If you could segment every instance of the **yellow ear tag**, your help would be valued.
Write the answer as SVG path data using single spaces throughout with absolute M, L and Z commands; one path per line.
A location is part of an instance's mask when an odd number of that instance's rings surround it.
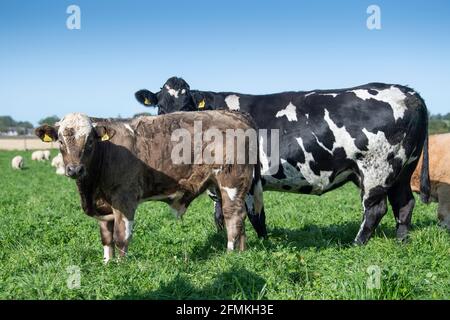
M 109 135 L 106 133 L 102 136 L 101 141 L 106 141 L 110 139 Z
M 146 105 L 151 105 L 151 101 L 147 98 L 145 98 L 144 103 Z
M 52 142 L 53 140 L 49 135 L 45 134 L 44 133 L 43 141 L 46 142 Z
M 205 99 L 203 99 L 203 100 L 199 102 L 198 107 L 200 109 L 204 108 L 205 106 Z

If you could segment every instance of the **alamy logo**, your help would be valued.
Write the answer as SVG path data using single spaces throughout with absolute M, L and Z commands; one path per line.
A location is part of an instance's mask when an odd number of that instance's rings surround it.
M 369 30 L 380 30 L 381 28 L 381 10 L 379 6 L 377 5 L 370 5 L 367 9 L 366 13 L 371 15 L 366 19 L 366 25 Z
M 171 159 L 173 164 L 257 164 L 258 156 L 258 147 L 260 147 L 259 154 L 266 159 L 260 160 L 271 163 L 267 174 L 276 173 L 279 162 L 279 129 L 274 129 L 270 130 L 270 138 L 271 142 L 270 155 L 267 150 L 268 130 L 264 129 L 258 131 L 253 129 L 228 129 L 224 132 L 216 128 L 203 129 L 201 121 L 194 121 L 193 133 L 186 129 L 182 128 L 174 130 L 171 135 L 171 141 L 176 143 L 173 147 L 171 153 Z M 258 145 L 258 137 L 260 142 Z
M 381 270 L 379 266 L 375 265 L 371 265 L 365 270 L 368 274 L 367 282 L 366 284 L 368 289 L 380 289 L 381 287 Z
M 66 12 L 67 14 L 71 14 L 67 17 L 66 24 L 67 29 L 72 30 L 80 30 L 81 28 L 81 10 L 79 6 L 75 5 L 71 5 L 67 7 Z
M 66 268 L 66 273 L 68 274 L 66 283 L 68 288 L 71 289 L 79 289 L 81 286 L 81 271 L 79 267 L 74 265 L 70 266 Z

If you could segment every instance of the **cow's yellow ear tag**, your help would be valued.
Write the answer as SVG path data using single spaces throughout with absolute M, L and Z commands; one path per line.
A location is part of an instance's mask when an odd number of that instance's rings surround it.
M 46 142 L 52 142 L 53 140 L 48 134 L 44 134 L 43 141 Z
M 151 105 L 151 101 L 147 98 L 145 98 L 144 103 L 146 105 Z
M 108 134 L 106 133 L 102 136 L 101 141 L 108 141 L 110 138 Z
M 203 100 L 199 102 L 198 107 L 200 109 L 204 108 L 205 106 L 205 99 L 203 99 Z

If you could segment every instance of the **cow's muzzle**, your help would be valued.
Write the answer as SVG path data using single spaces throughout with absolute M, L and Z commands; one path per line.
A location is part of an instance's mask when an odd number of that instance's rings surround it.
M 66 175 L 71 178 L 77 178 L 83 176 L 85 170 L 83 165 L 72 165 L 70 164 L 66 166 Z

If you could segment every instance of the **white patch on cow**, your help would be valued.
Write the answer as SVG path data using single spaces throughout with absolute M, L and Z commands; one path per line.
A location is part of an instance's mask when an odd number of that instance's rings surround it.
M 227 244 L 227 249 L 231 251 L 235 250 L 234 249 L 234 242 L 232 241 L 228 241 Z
M 215 193 L 209 189 L 207 189 L 206 192 L 208 196 L 212 197 L 216 197 L 216 193 Z
M 180 90 L 176 90 L 171 88 L 170 86 L 166 84 L 165 87 L 169 94 L 170 95 L 176 98 L 180 97 L 179 96 L 179 94 Z
M 127 218 L 123 216 L 123 221 L 125 225 L 125 240 L 128 240 L 131 236 L 132 235 L 133 221 L 128 220 Z
M 332 151 L 334 152 L 335 149 L 340 147 L 344 148 L 347 158 L 353 159 L 356 153 L 361 152 L 356 146 L 354 140 L 351 136 L 343 125 L 340 129 L 330 117 L 329 113 L 327 109 L 325 109 L 325 114 L 324 119 L 327 123 L 330 129 L 333 133 L 335 140 Z
M 315 94 L 314 90 L 313 92 L 311 92 L 307 94 L 304 95 L 304 97 L 307 97 L 311 95 Z
M 103 256 L 103 262 L 105 263 L 109 262 L 112 258 L 112 247 L 107 245 L 103 246 L 104 253 Z
M 306 112 L 305 116 L 308 120 L 309 118 L 309 114 L 307 113 Z
M 358 89 L 349 91 L 347 92 L 352 92 L 361 99 L 365 100 L 369 99 L 373 99 L 384 102 L 389 104 L 393 111 L 394 119 L 397 120 L 403 117 L 404 113 L 407 109 L 405 102 L 406 96 L 400 89 L 394 86 L 389 87 L 391 88 L 381 90 L 371 89 L 379 93 L 375 95 L 370 94 L 367 89 Z
M 238 110 L 240 109 L 239 96 L 235 95 L 229 95 L 225 98 L 225 102 L 230 110 Z
M 182 89 L 181 92 L 181 94 L 185 94 L 186 93 L 186 89 Z
M 389 154 L 392 153 L 401 158 L 403 163 L 405 163 L 407 159 L 402 150 L 401 142 L 395 145 L 390 144 L 383 131 L 378 131 L 376 134 L 368 131 L 367 129 L 363 128 L 363 132 L 368 139 L 368 145 L 367 147 L 369 151 L 364 152 L 364 157 L 357 161 L 358 167 L 362 172 L 364 177 L 363 182 L 365 193 L 364 200 L 368 197 L 369 191 L 378 186 L 386 186 L 386 182 L 385 180 L 393 170 L 391 164 L 387 161 Z
M 363 100 L 374 99 L 375 96 L 369 93 L 368 90 L 364 89 L 355 89 L 357 90 L 346 91 L 348 92 L 352 92 L 359 98 Z
M 322 143 L 321 143 L 315 133 L 314 132 L 312 133 L 315 138 L 317 143 L 321 148 L 325 150 L 331 154 L 333 154 L 333 151 L 329 149 Z
M 237 194 L 237 190 L 238 189 L 234 188 L 223 187 L 221 188 L 225 190 L 227 194 L 229 199 L 233 201 L 234 201 Z
M 319 176 L 314 173 L 311 169 L 309 163 L 315 161 L 311 153 L 306 151 L 302 138 L 298 137 L 296 139 L 302 150 L 304 154 L 305 159 L 305 163 L 302 164 L 300 163 L 297 164 L 303 176 L 313 188 L 314 191 L 321 191 L 326 189 L 330 182 L 330 176 L 332 175 L 332 171 L 321 171 Z
M 129 132 L 133 135 L 136 133 L 134 131 L 129 124 L 124 124 L 125 128 L 129 131 L 131 131 Z
M 366 218 L 364 215 L 364 218 L 360 226 L 360 229 L 359 229 L 356 237 L 355 240 L 360 238 L 360 235 L 362 232 L 366 222 Z M 363 211 L 365 211 L 365 208 L 364 201 L 362 202 L 363 204 Z
M 264 175 L 268 175 L 269 169 L 269 160 L 264 150 L 263 145 L 263 138 L 261 135 L 260 140 L 260 145 L 259 149 L 261 166 L 261 174 Z
M 327 96 L 332 96 L 334 98 L 339 94 L 336 93 L 324 93 L 320 95 Z
M 92 123 L 88 116 L 84 114 L 80 113 L 70 113 L 62 118 L 58 123 L 59 127 L 58 134 L 63 135 L 65 129 L 70 128 L 74 129 L 74 136 L 76 140 L 82 137 L 87 138 L 91 132 L 92 128 L 93 128 Z
M 296 108 L 297 107 L 290 102 L 289 103 L 286 108 L 279 111 L 277 113 L 275 116 L 278 118 L 284 116 L 286 116 L 289 122 L 290 121 L 297 121 Z

